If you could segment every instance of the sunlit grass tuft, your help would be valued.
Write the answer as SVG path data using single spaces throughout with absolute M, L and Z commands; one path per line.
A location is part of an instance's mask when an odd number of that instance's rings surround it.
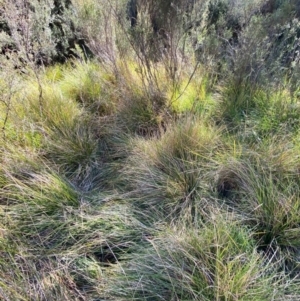
M 63 65 L 57 64 L 56 65 L 47 67 L 44 73 L 44 77 L 43 80 L 45 81 L 49 81 L 50 83 L 54 83 L 59 81 L 63 79 L 64 75 L 64 74 L 68 69 L 69 68 Z
M 98 64 L 90 62 L 83 63 L 75 62 L 73 67 L 69 67 L 63 74 L 63 77 L 59 84 L 59 88 L 66 97 L 75 100 L 88 110 L 94 114 L 102 116 L 113 114 L 116 105 L 114 102 L 112 87 L 115 81 L 114 76 L 111 72 L 107 72 L 101 68 Z
M 178 80 L 178 82 L 175 86 L 171 86 L 168 95 L 170 103 L 171 108 L 178 114 L 190 112 L 201 115 L 203 119 L 204 118 L 209 118 L 214 111 L 217 107 L 217 103 L 215 99 L 212 99 L 210 88 L 210 79 L 204 75 L 204 71 L 200 69 L 192 78 L 184 78 L 188 75 L 183 76 L 183 78 Z
M 54 213 L 61 208 L 67 206 L 73 206 L 78 207 L 80 203 L 80 195 L 73 186 L 60 176 L 50 171 L 42 173 L 36 173 L 30 172 L 22 174 L 12 173 L 8 171 L 5 175 L 8 180 L 8 183 L 0 193 L 7 198 L 7 202 L 18 203 L 25 206 L 24 209 L 31 204 L 36 205 L 39 209 L 41 214 L 50 214 Z

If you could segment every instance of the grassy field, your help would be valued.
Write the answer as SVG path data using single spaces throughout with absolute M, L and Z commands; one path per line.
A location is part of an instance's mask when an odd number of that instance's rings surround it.
M 97 54 L 94 59 L 86 60 L 82 53 L 63 64 L 36 66 L 32 62 L 21 68 L 16 68 L 14 57 L 1 59 L 0 82 L 0 299 L 6 301 L 98 301 L 102 300 L 193 301 L 247 301 L 300 300 L 300 110 L 298 80 L 299 71 L 297 58 L 286 69 L 278 65 L 286 54 L 282 43 L 265 49 L 271 24 L 287 31 L 284 46 L 288 45 L 292 27 L 286 29 L 293 5 L 286 5 L 267 16 L 255 16 L 241 34 L 239 46 L 234 46 L 233 65 L 226 59 L 219 57 L 213 40 L 208 40 L 209 31 L 202 31 L 202 40 L 208 45 L 201 58 L 191 47 L 182 52 L 182 37 L 170 52 L 157 59 L 137 48 L 132 39 L 141 38 L 139 31 L 127 28 L 113 6 L 108 14 L 102 1 L 75 2 L 82 26 Z M 296 16 L 293 25 L 298 31 L 299 20 Z M 103 18 L 98 21 L 97 11 Z

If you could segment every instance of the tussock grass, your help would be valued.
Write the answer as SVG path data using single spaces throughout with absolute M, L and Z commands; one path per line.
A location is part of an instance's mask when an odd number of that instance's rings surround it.
M 11 217 L 10 227 L 14 235 L 19 236 L 23 243 L 29 247 L 32 254 L 40 255 L 41 251 L 43 255 L 52 256 L 54 254 L 69 257 L 86 256 L 92 260 L 97 261 L 99 265 L 104 266 L 115 263 L 120 256 L 132 251 L 135 243 L 143 244 L 144 239 L 144 235 L 151 235 L 153 231 L 134 218 L 126 205 L 105 205 L 109 197 L 100 195 L 96 203 L 91 203 L 89 199 L 81 200 L 81 204 L 77 207 L 71 206 L 63 206 L 59 208 L 51 208 L 53 212 L 49 212 L 49 209 L 35 203 L 32 203 L 25 206 L 16 205 L 12 208 L 7 210 L 9 218 Z
M 293 98 L 285 86 L 276 90 L 272 87 L 256 87 L 247 82 L 238 84 L 228 83 L 221 89 L 220 94 L 221 99 L 215 114 L 220 121 L 228 126 L 229 131 L 240 132 L 241 138 L 246 142 L 256 142 L 264 139 L 268 139 L 270 135 L 288 135 L 297 132 L 299 127 L 298 121 L 300 112 L 298 103 L 293 101 Z
M 299 197 L 297 193 L 298 177 L 294 171 L 290 161 L 291 159 L 287 154 L 281 152 L 275 158 L 271 156 L 273 149 L 267 158 L 254 153 L 247 158 L 233 159 L 228 159 L 228 162 L 222 166 L 218 172 L 217 189 L 220 197 L 222 197 L 228 205 L 230 209 L 240 215 L 244 223 L 250 226 L 253 230 L 257 245 L 268 254 L 272 254 L 276 253 L 278 248 L 287 255 L 293 253 L 297 256 L 299 248 Z
M 96 194 L 92 196 L 84 195 L 66 180 L 54 174 L 47 172 L 40 174 L 31 174 L 26 177 L 30 179 L 18 178 L 10 174 L 6 174 L 10 182 L 3 188 L 2 193 L 7 199 L 6 205 L 1 207 L 5 212 L 5 223 L 1 229 L 1 253 L 8 257 L 1 267 L 1 275 L 5 275 L 12 267 L 14 272 L 3 278 L 7 281 L 2 286 L 4 294 L 16 299 L 20 295 L 26 299 L 46 300 L 51 296 L 61 300 L 79 300 L 84 296 L 101 296 L 105 294 L 106 278 L 106 269 L 128 253 L 132 252 L 137 244 L 141 246 L 146 243 L 145 237 L 153 235 L 156 231 L 147 227 L 134 218 L 129 206 L 117 195 Z
M 118 109 L 117 116 L 116 115 L 118 126 L 122 128 L 129 133 L 136 133 L 142 136 L 150 136 L 158 132 L 160 124 L 160 118 L 159 113 L 156 112 L 151 101 L 147 97 L 143 96 L 136 95 L 132 95 L 128 99 L 124 101 Z
M 67 206 L 79 206 L 79 196 L 75 189 L 73 189 L 71 184 L 70 184 L 58 175 L 50 171 L 50 172 L 39 173 L 17 174 L 6 173 L 5 175 L 9 180 L 9 184 L 4 187 L 5 194 L 9 201 L 30 205 L 30 203 L 45 206 L 40 208 L 42 213 L 49 214 L 62 207 Z
M 260 106 L 266 108 L 267 104 L 266 102 L 262 103 L 255 102 L 256 95 L 260 92 L 260 88 L 252 84 L 246 80 L 241 79 L 239 83 L 233 80 L 232 79 L 232 83 L 229 78 L 227 83 L 221 87 L 220 96 L 221 94 L 220 110 L 221 116 L 220 118 L 224 120 L 234 127 L 256 109 L 260 109 Z
M 44 73 L 43 80 L 48 82 L 53 83 L 57 82 L 63 79 L 65 70 L 67 69 L 67 67 L 63 65 L 57 64 L 56 65 L 47 67 L 47 68 Z
M 5 142 L 8 148 L 12 147 L 8 144 L 12 142 L 15 147 L 25 148 L 42 156 L 56 171 L 60 171 L 74 183 L 84 190 L 89 190 L 95 187 L 95 183 L 102 185 L 102 181 L 107 183 L 100 174 L 104 172 L 103 162 L 108 160 L 109 128 L 113 123 L 110 115 L 114 110 L 114 105 L 110 98 L 109 109 L 104 109 L 100 112 L 94 108 L 89 107 L 89 103 L 82 103 L 86 101 L 95 104 L 98 100 L 110 96 L 104 95 L 109 91 L 110 85 L 101 97 L 100 92 L 100 87 L 110 80 L 107 74 L 100 73 L 100 66 L 90 63 L 83 64 L 78 62 L 75 66 L 56 66 L 39 74 L 40 82 L 36 82 L 25 77 L 24 90 L 22 94 L 16 94 L 12 102 L 13 110 L 9 112 L 8 119 L 5 130 Z M 82 96 L 81 90 L 88 91 L 79 84 L 83 76 L 87 81 L 80 84 L 89 86 L 98 90 L 90 100 Z M 101 75 L 102 81 L 97 82 Z M 22 103 L 18 100 L 22 96 Z M 56 73 L 60 74 L 55 79 Z M 95 88 L 95 80 L 98 86 Z
M 124 78 L 102 72 L 94 63 L 93 67 L 88 65 L 57 67 L 41 76 L 43 94 L 41 99 L 38 84 L 28 80 L 22 103 L 18 102 L 20 94 L 16 93 L 5 131 L 6 137 L 2 136 L 0 184 L 0 214 L 3 219 L 0 225 L 0 250 L 3 259 L 0 263 L 0 296 L 6 300 L 91 300 L 99 298 L 119 300 L 297 300 L 299 296 L 298 285 L 299 263 L 299 149 L 297 124 L 293 125 L 290 135 L 282 138 L 282 126 L 290 127 L 289 98 L 265 97 L 265 94 L 255 94 L 255 105 L 246 113 L 251 121 L 245 130 L 241 125 L 237 131 L 229 131 L 212 119 L 224 109 L 217 101 L 210 103 L 209 96 L 193 83 L 184 97 L 191 97 L 200 109 L 188 107 L 182 111 L 168 111 L 168 94 L 157 88 L 151 95 L 149 85 L 145 85 L 135 70 Z M 279 121 L 277 129 L 264 127 L 262 117 L 268 105 L 288 113 Z M 75 79 L 79 71 L 92 82 L 89 76 L 99 78 L 99 91 L 84 95 Z M 99 111 L 90 108 L 102 97 L 112 101 L 113 107 Z M 251 129 L 257 133 L 257 139 L 241 139 L 241 135 Z M 113 96 L 113 87 L 119 88 Z M 177 118 L 165 117 L 169 113 Z M 269 137 L 265 134 L 278 133 Z
M 169 34 L 162 30 L 155 32 L 155 20 L 147 15 L 149 26 L 144 28 L 140 17 L 152 9 L 150 1 L 144 12 L 138 14 L 138 26 L 131 29 L 125 14 L 127 1 L 77 1 L 75 5 L 76 24 L 95 56 L 95 60 L 74 59 L 63 65 L 35 66 L 33 62 L 19 69 L 21 61 L 10 55 L 10 60 L 0 59 L 0 215 L 0 300 L 27 300 L 95 301 L 104 300 L 201 300 L 234 301 L 299 300 L 300 251 L 299 134 L 299 106 L 297 96 L 297 53 L 296 45 L 298 11 L 294 12 L 295 19 L 288 24 L 294 4 L 287 5 L 273 14 L 262 18 L 260 1 L 244 6 L 240 3 L 230 12 L 233 3 L 211 5 L 204 1 L 195 2 L 191 15 L 178 6 L 178 13 L 184 13 L 183 28 Z M 158 58 L 154 57 L 152 45 L 144 50 L 135 38 L 151 42 L 143 33 L 159 40 Z M 273 29 L 271 25 L 277 14 L 281 19 Z M 275 59 L 277 43 L 280 57 Z
M 45 122 L 45 125 L 53 126 L 51 125 L 55 124 L 59 124 L 62 122 L 69 124 L 72 124 L 73 118 L 76 118 L 81 112 L 80 108 L 76 102 L 74 98 L 69 98 L 64 95 L 60 89 L 56 85 L 51 83 L 49 84 L 46 82 L 44 86 L 42 84 L 42 94 L 40 95 L 39 87 L 36 82 L 30 81 L 27 84 L 27 91 L 25 91 L 25 96 L 26 96 L 24 104 L 20 113 L 28 117 L 33 121 L 37 123 L 40 122 Z
M 211 80 L 208 75 L 206 75 L 203 69 L 199 67 L 194 70 L 194 76 L 187 74 L 182 74 L 180 79 L 173 84 L 169 90 L 169 94 L 170 108 L 178 114 L 183 114 L 188 112 L 192 112 L 200 115 L 204 118 L 209 118 L 215 111 L 217 107 L 217 101 L 211 97 Z
M 54 126 L 51 129 L 50 135 L 46 142 L 45 157 L 56 165 L 57 165 L 61 172 L 64 172 L 66 176 L 83 189 L 88 190 L 92 188 L 96 172 L 100 172 L 101 168 L 101 160 L 104 155 L 101 153 L 100 144 L 95 132 L 92 127 L 93 121 L 85 120 L 83 116 L 79 121 L 74 120 L 74 124 L 71 126 L 66 125 Z M 98 129 L 96 130 L 100 132 L 102 130 Z M 104 148 L 101 152 L 105 152 Z
M 263 136 L 264 135 L 280 133 L 287 135 L 298 130 L 299 126 L 299 120 L 298 122 L 300 112 L 298 103 L 293 101 L 293 99 L 290 93 L 287 89 L 283 89 L 276 92 L 270 93 L 270 95 L 265 95 L 263 94 L 259 97 L 263 99 L 267 97 L 267 101 L 263 100 L 262 101 L 266 102 L 268 105 L 261 113 L 259 121 L 257 125 L 257 132 Z M 261 101 L 259 98 L 257 102 Z
M 289 281 L 284 274 L 277 274 L 276 271 L 281 262 L 273 262 L 255 251 L 254 247 L 255 243 L 248 229 L 240 225 L 229 215 L 215 212 L 212 221 L 199 228 L 190 229 L 182 228 L 171 229 L 163 235 L 151 240 L 148 248 L 141 250 L 138 258 L 135 254 L 129 262 L 120 265 L 120 274 L 116 279 L 112 289 L 115 294 L 122 300 L 168 300 L 173 299 L 186 300 L 279 300 L 286 297 L 295 298 L 299 295 L 290 296 L 285 286 L 285 281 Z M 298 282 L 290 281 L 290 288 Z
M 158 135 L 162 126 L 169 121 L 168 114 L 168 106 L 166 93 L 168 84 L 170 81 L 161 65 L 157 64 L 145 67 L 147 66 L 129 61 L 130 62 L 121 62 L 119 63 L 116 76 L 118 81 L 119 104 L 117 108 L 116 117 L 117 127 L 131 134 L 133 133 L 142 136 L 149 136 Z
M 79 62 L 75 62 L 73 67 L 71 67 L 64 72 L 63 77 L 59 84 L 61 90 L 67 98 L 73 99 L 77 101 L 94 114 L 103 116 L 111 114 L 115 111 L 115 104 L 112 97 L 112 92 L 108 94 L 110 86 L 115 82 L 113 74 L 104 72 L 96 63 L 89 62 L 85 63 Z
M 1 275 L 3 280 L 0 285 L 1 289 L 0 295 L 3 300 L 48 300 L 54 298 L 57 300 L 80 300 L 84 295 L 84 290 L 80 291 L 80 286 L 77 286 L 76 280 L 74 275 L 75 269 L 69 271 L 67 268 L 66 262 L 62 259 L 56 257 L 45 259 L 37 259 L 36 255 L 25 254 L 19 255 L 16 259 L 9 262 L 9 268 L 6 273 Z M 104 281 L 99 276 L 98 285 Z M 91 291 L 88 292 L 92 295 Z
M 149 211 L 154 212 L 149 217 L 150 219 L 157 214 L 157 218 L 168 219 L 177 219 L 180 215 L 190 211 L 193 216 L 195 213 L 196 207 L 201 208 L 202 204 L 201 198 L 205 202 L 205 198 L 209 196 L 209 192 L 210 188 L 207 175 L 208 173 L 207 166 L 210 159 L 214 152 L 223 145 L 219 141 L 219 132 L 212 127 L 206 125 L 196 118 L 187 118 L 173 126 L 170 126 L 160 139 L 153 139 L 148 141 L 142 140 L 137 141 L 137 145 L 133 150 L 123 171 L 129 186 L 132 190 L 135 199 L 134 204 L 147 215 Z

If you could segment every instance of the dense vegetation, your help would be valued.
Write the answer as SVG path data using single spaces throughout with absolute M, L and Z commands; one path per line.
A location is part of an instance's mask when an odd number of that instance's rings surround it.
M 300 5 L 298 0 L 111 0 L 14 0 L 0 0 L 0 9 L 0 300 L 13 301 L 135 300 L 160 301 L 186 300 L 233 301 L 300 300 L 300 65 Z

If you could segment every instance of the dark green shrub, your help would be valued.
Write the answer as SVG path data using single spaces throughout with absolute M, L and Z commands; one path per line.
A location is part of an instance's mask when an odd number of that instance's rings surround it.
M 25 63 L 32 62 L 36 64 L 49 64 L 55 62 L 65 62 L 67 58 L 79 56 L 76 47 L 81 48 L 83 55 L 90 55 L 92 54 L 78 31 L 74 14 L 74 9 L 70 0 L 56 0 L 51 4 L 47 1 L 24 1 L 18 0 L 13 2 L 5 0 L 2 9 L 1 18 L 2 18 L 0 30 L 2 34 L 0 42 L 2 49 L 2 53 L 9 51 L 17 52 L 21 63 Z

